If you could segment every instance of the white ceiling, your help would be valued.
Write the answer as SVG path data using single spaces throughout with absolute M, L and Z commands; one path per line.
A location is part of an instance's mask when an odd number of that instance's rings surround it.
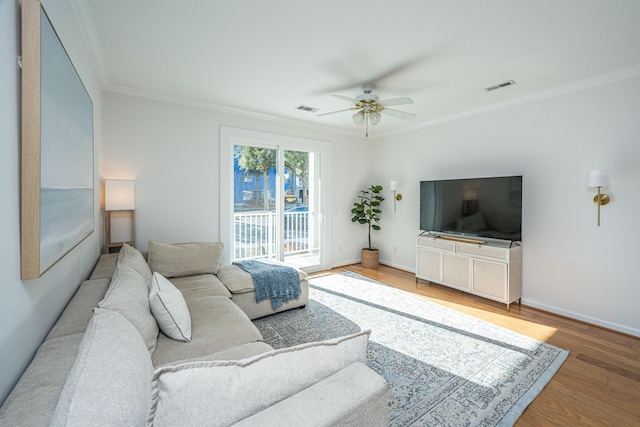
M 409 96 L 416 104 L 393 107 L 417 115 L 410 123 L 387 115 L 372 131 L 372 137 L 414 128 L 464 114 L 544 96 L 577 87 L 640 74 L 640 0 L 370 0 L 366 1 L 338 0 L 307 1 L 303 0 L 163 0 L 147 1 L 115 0 L 71 0 L 86 38 L 105 90 L 143 95 L 283 119 L 294 119 L 365 135 L 353 123 L 349 112 L 323 117 L 294 109 L 301 104 L 321 109 L 319 113 L 349 108 L 345 101 L 329 96 L 334 93 L 354 97 L 360 93 L 360 85 L 377 79 L 375 92 L 383 99 Z M 515 79 L 517 85 L 486 93 L 482 88 Z

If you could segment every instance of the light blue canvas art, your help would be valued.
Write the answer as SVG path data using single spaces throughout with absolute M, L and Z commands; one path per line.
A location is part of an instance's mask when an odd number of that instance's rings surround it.
M 93 194 L 94 173 L 93 146 L 93 107 L 92 102 L 76 71 L 45 13 L 41 9 L 41 176 L 40 199 L 40 272 L 44 272 L 74 247 L 94 231 Z

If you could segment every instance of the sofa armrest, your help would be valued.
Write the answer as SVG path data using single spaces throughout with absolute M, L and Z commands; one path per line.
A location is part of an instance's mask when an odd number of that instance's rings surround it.
M 212 361 L 183 363 L 156 369 L 151 383 L 152 402 L 148 423 L 157 426 L 189 425 L 196 426 L 207 425 L 214 419 L 218 425 L 231 425 L 284 400 L 316 384 L 355 363 L 364 363 L 366 359 L 366 350 L 370 329 L 354 334 L 319 342 L 308 343 L 264 353 L 245 359 L 234 361 Z M 359 383 L 353 383 L 349 385 L 359 387 Z
M 98 306 L 98 302 L 102 300 L 109 285 L 110 279 L 103 278 L 84 281 L 80 286 L 45 339 L 46 340 L 79 333 L 84 333 L 93 315 L 93 309 Z
M 59 398 L 77 356 L 84 333 L 74 334 L 46 340 L 41 346 L 30 364 L 5 402 L 0 408 L 0 426 L 15 426 L 44 427 L 49 426 Z
M 389 399 L 387 383 L 382 377 L 362 363 L 356 362 L 303 390 L 235 424 L 235 426 L 242 427 L 274 425 L 321 426 L 388 426 L 388 403 Z
M 105 254 L 101 255 L 89 279 L 91 280 L 96 279 L 101 279 L 105 278 L 111 280 L 112 277 L 115 270 L 118 259 L 118 253 L 114 253 L 112 254 Z

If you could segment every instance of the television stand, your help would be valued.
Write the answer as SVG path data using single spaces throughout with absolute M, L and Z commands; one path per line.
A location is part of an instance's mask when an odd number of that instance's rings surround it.
M 437 235 L 419 235 L 417 239 L 416 266 L 416 283 L 421 279 L 440 284 L 472 294 L 480 296 L 504 303 L 510 311 L 510 304 L 521 299 L 522 289 L 522 247 L 502 244 L 490 241 L 479 241 L 449 236 Z

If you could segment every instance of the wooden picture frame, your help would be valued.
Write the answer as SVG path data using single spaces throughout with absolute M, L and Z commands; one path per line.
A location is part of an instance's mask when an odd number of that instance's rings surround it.
M 21 279 L 38 278 L 94 231 L 94 182 L 93 103 L 40 2 L 36 0 L 22 0 L 22 47 L 21 166 Z

